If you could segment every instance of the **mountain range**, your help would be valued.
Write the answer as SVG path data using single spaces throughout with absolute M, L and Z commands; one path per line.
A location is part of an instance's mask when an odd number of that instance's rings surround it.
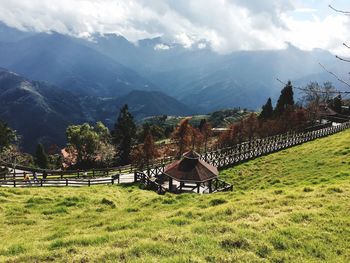
M 209 43 L 201 41 L 189 48 L 176 43 L 165 42 L 161 37 L 143 40 L 133 43 L 118 34 L 96 34 L 87 39 L 78 38 L 53 32 L 43 33 L 25 32 L 12 28 L 0 23 L 0 65 L 1 69 L 0 94 L 0 116 L 23 135 L 23 148 L 31 150 L 39 140 L 47 145 L 54 143 L 64 145 L 65 127 L 69 124 L 102 120 L 111 128 L 122 104 L 127 103 L 135 118 L 139 120 L 145 117 L 164 114 L 173 115 L 187 115 L 197 113 L 207 113 L 218 109 L 237 107 L 257 109 L 271 96 L 274 100 L 278 97 L 282 85 L 276 79 L 291 80 L 298 85 L 304 85 L 311 81 L 337 81 L 321 68 L 319 63 L 326 65 L 329 70 L 336 72 L 343 76 L 347 76 L 346 68 L 328 51 L 321 50 L 303 51 L 289 44 L 285 50 L 239 51 L 228 54 L 218 54 L 212 50 Z M 339 85 L 339 89 L 345 88 Z
M 101 120 L 111 128 L 117 118 L 118 111 L 124 104 L 128 104 L 131 112 L 138 121 L 144 117 L 163 114 L 174 115 L 186 115 L 191 111 L 187 106 L 181 103 L 159 91 L 150 91 L 134 90 L 125 95 L 117 98 L 81 97 L 67 90 L 52 85 L 47 82 L 30 80 L 16 73 L 0 68 L 0 119 L 4 120 L 21 135 L 21 146 L 29 152 L 33 152 L 38 141 L 46 146 L 57 145 L 62 147 L 66 143 L 65 132 L 68 125 L 79 124 L 86 122 L 92 123 Z

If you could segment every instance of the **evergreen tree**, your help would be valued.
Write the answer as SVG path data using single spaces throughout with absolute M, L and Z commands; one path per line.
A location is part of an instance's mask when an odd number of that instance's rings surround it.
M 8 127 L 6 123 L 0 120 L 0 152 L 1 152 L 8 146 L 12 143 L 16 141 L 17 137 L 16 138 L 16 133 L 11 129 Z
M 268 99 L 265 105 L 263 105 L 262 110 L 262 111 L 259 116 L 259 119 L 264 120 L 266 120 L 272 118 L 273 114 L 273 110 L 271 98 L 268 98 Z
M 48 157 L 46 153 L 42 144 L 38 144 L 36 149 L 35 158 L 35 164 L 39 167 L 43 169 L 47 169 L 49 164 Z
M 128 109 L 128 105 L 125 105 L 121 108 L 119 116 L 116 123 L 114 127 L 113 136 L 113 140 L 119 152 L 119 160 L 120 164 L 125 165 L 130 163 L 130 155 L 133 141 L 136 135 L 136 126 L 134 122 L 133 117 Z
M 333 104 L 332 102 L 333 106 L 332 104 L 334 110 L 338 113 L 341 114 L 342 112 L 342 100 L 341 95 L 339 95 L 333 99 Z
M 281 94 L 277 102 L 276 108 L 275 108 L 274 112 L 277 117 L 280 117 L 286 110 L 286 109 L 294 106 L 293 91 L 292 83 L 289 81 L 288 82 L 284 88 L 282 89 Z

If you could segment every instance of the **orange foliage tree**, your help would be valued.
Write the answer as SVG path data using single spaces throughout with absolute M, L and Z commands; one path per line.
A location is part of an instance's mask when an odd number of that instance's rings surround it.
M 195 147 L 200 148 L 201 145 L 203 141 L 203 137 L 199 130 L 192 127 L 190 123 L 189 122 L 190 118 L 185 118 L 187 119 L 182 120 L 173 132 L 171 137 L 178 149 L 178 154 L 176 156 L 181 157 L 183 153 L 191 149 L 194 149 Z
M 140 168 L 145 168 L 143 167 L 149 168 L 150 164 L 154 161 L 155 157 L 156 159 L 159 155 L 158 150 L 154 142 L 153 136 L 149 131 L 145 138 L 144 143 L 135 147 L 132 152 L 132 161 L 136 166 Z
M 200 133 L 201 133 L 203 137 L 204 147 L 204 152 L 208 151 L 207 150 L 207 147 L 208 141 L 210 137 L 212 134 L 212 127 L 211 123 L 204 119 L 201 123 L 199 127 Z

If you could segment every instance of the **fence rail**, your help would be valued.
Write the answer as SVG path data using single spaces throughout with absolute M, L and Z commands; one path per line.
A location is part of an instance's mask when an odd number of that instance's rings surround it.
M 120 183 L 120 175 L 116 175 L 109 178 L 82 179 L 48 179 L 28 180 L 12 179 L 4 180 L 0 180 L 0 186 L 7 187 L 37 187 L 56 186 L 54 187 L 63 186 L 88 186 L 97 185 L 104 184 L 102 185 Z

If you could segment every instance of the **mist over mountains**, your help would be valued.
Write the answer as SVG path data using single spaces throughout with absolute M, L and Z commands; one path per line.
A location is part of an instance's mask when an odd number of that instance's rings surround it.
M 328 52 L 323 50 L 303 51 L 290 45 L 284 50 L 250 51 L 242 51 L 224 55 L 213 52 L 208 43 L 202 40 L 188 49 L 177 43 L 168 43 L 160 38 L 146 39 L 133 44 L 122 36 L 113 34 L 101 35 L 93 35 L 89 40 L 76 38 L 56 33 L 45 33 L 23 32 L 0 23 L 0 68 L 0 114 L 0 118 L 6 121 L 23 136 L 23 148 L 32 150 L 38 141 L 47 145 L 55 143 L 61 146 L 65 141 L 65 129 L 67 125 L 75 123 L 102 121 L 111 127 L 116 119 L 119 109 L 124 103 L 128 103 L 132 112 L 138 120 L 148 116 L 164 114 L 173 115 L 188 115 L 198 113 L 205 113 L 219 109 L 237 107 L 257 109 L 270 97 L 275 98 L 279 95 L 281 87 L 276 78 L 287 81 L 289 79 L 298 85 L 304 85 L 312 81 L 332 81 L 339 87 L 335 80 L 319 66 L 319 62 L 343 76 L 347 74 L 343 66 Z

